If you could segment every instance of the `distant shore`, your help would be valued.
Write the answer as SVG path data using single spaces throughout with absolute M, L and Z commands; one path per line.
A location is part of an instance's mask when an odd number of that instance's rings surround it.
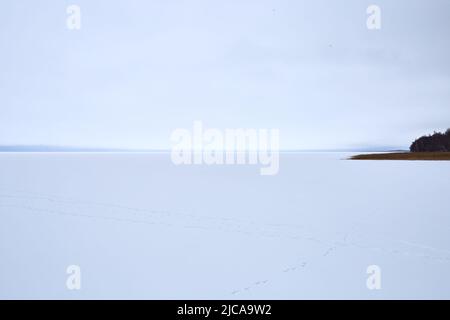
M 350 160 L 407 160 L 414 161 L 412 160 L 435 161 L 450 161 L 450 152 L 394 152 L 390 153 L 383 153 L 365 154 L 361 154 L 350 157 Z

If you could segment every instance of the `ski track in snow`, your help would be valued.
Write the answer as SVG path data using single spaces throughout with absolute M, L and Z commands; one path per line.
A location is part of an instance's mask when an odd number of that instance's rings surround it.
M 344 235 L 342 240 L 325 239 L 319 236 L 307 232 L 306 226 L 283 223 L 263 223 L 249 220 L 221 217 L 212 217 L 208 216 L 159 210 L 152 210 L 111 203 L 80 200 L 63 197 L 20 190 L 12 191 L 5 188 L 0 188 L 4 190 L 0 195 L 0 207 L 20 209 L 23 214 L 42 214 L 101 220 L 125 223 L 133 223 L 167 227 L 209 231 L 213 230 L 255 237 L 278 238 L 288 239 L 292 241 L 306 241 L 313 242 L 324 248 L 321 258 L 326 258 L 340 249 L 348 247 L 363 250 L 373 250 L 387 254 L 400 255 L 446 263 L 450 262 L 450 251 L 401 239 L 400 240 L 373 232 L 372 237 L 394 245 L 389 247 L 367 245 L 357 239 L 357 227 L 352 228 L 353 232 L 345 231 L 335 233 Z M 261 280 L 256 280 L 237 289 L 231 291 L 231 295 L 235 296 L 270 284 L 271 279 L 276 276 L 288 276 L 294 272 L 300 272 L 313 262 L 317 257 L 312 260 L 304 259 L 298 259 L 298 263 L 286 266 Z M 94 215 L 86 212 L 101 212 L 107 210 L 103 215 Z M 406 247 L 403 249 L 395 249 L 396 245 Z M 35 205 L 37 201 L 41 206 Z

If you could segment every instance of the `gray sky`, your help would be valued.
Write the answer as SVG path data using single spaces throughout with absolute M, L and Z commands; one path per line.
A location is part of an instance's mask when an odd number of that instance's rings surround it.
M 177 128 L 191 128 L 194 120 L 200 120 L 209 128 L 279 128 L 283 149 L 339 148 L 377 146 L 407 146 L 415 136 L 450 127 L 450 0 L 395 1 L 327 0 L 304 1 L 270 0 L 138 0 L 86 0 L 60 1 L 3 0 L 0 16 L 0 144 L 36 144 L 72 146 L 163 149 L 170 146 L 170 133 Z M 382 12 L 382 29 L 374 31 L 366 28 L 366 8 L 371 4 L 380 5 Z M 81 6 L 81 31 L 71 31 L 66 28 L 66 8 L 70 3 Z

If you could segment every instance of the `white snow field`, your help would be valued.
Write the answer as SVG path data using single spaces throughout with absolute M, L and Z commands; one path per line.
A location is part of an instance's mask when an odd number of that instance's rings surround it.
M 125 153 L 121 154 L 63 153 L 56 154 L 0 153 L 0 298 L 115 299 L 390 299 L 450 299 L 450 162 L 347 161 L 348 153 L 285 153 L 281 155 L 279 175 L 261 177 L 258 166 L 249 165 L 199 166 L 173 166 L 169 154 Z M 81 290 L 69 290 L 66 286 L 68 265 L 81 267 Z M 381 268 L 381 289 L 369 290 L 366 284 L 370 264 Z

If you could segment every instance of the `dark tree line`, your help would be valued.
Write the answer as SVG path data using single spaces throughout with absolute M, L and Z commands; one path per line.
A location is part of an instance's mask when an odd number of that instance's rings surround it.
M 448 130 L 444 133 L 436 132 L 433 135 L 423 136 L 417 139 L 411 144 L 410 149 L 411 152 L 450 152 L 450 129 L 446 129 Z

